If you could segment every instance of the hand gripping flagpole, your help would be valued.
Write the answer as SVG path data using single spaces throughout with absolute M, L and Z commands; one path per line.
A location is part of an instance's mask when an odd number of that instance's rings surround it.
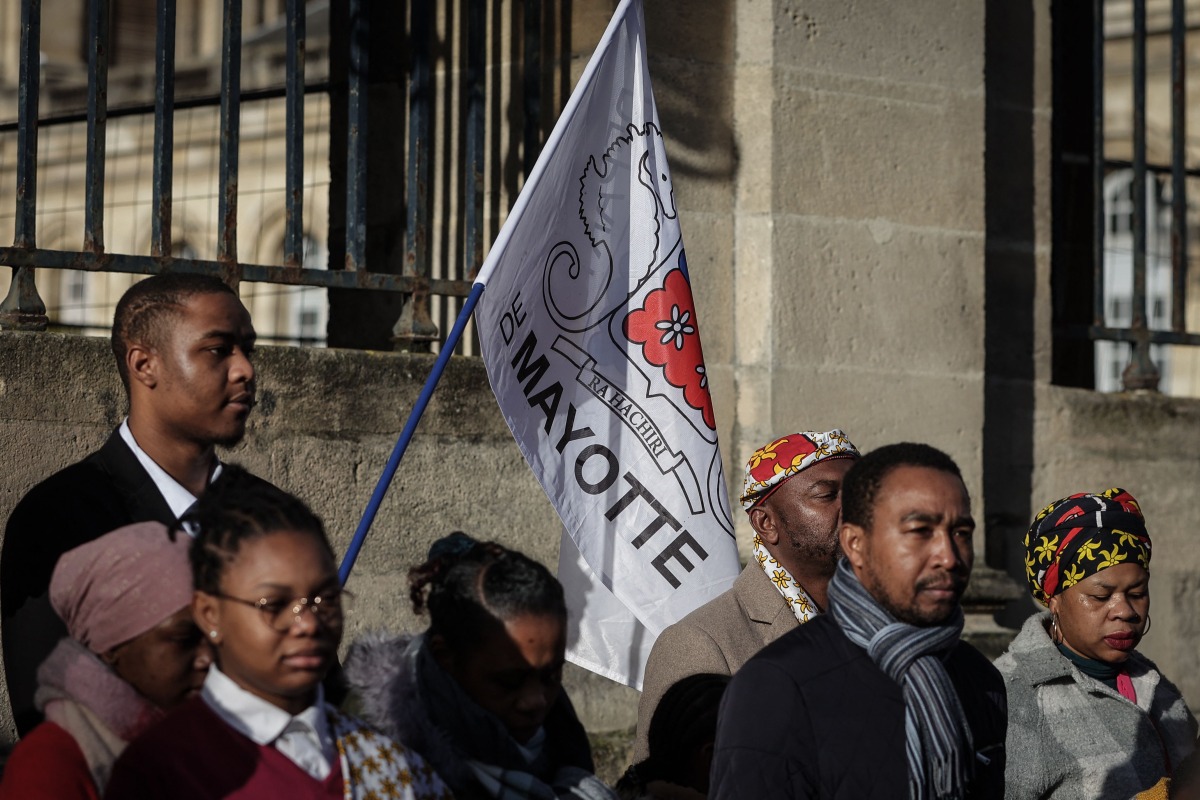
M 549 136 L 504 225 L 498 234 L 454 325 L 394 447 L 374 490 L 350 544 L 339 568 L 339 582 L 345 585 L 380 506 L 423 413 L 466 326 L 484 290 L 488 278 L 506 249 L 515 227 L 547 168 L 549 160 L 592 81 L 621 21 L 631 6 L 642 0 L 622 0 Z

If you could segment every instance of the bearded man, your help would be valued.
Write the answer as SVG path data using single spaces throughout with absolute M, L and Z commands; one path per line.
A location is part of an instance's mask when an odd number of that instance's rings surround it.
M 635 761 L 648 757 L 648 732 L 653 714 L 665 692 L 680 679 L 697 674 L 731 675 L 763 647 L 821 613 L 827 603 L 827 588 L 840 554 L 837 531 L 843 477 L 860 454 L 841 430 L 800 432 L 781 437 L 755 451 L 746 466 L 742 504 L 754 533 L 753 557 L 731 588 L 660 633 L 647 662 L 639 707 Z

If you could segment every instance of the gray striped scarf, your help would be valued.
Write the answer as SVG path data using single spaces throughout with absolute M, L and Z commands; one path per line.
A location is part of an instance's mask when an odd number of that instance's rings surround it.
M 958 642 L 963 628 L 963 615 L 960 608 L 945 625 L 920 627 L 900 622 L 879 605 L 857 578 L 847 560 L 842 558 L 828 589 L 830 613 L 847 637 L 855 644 L 865 649 L 879 668 L 902 687 L 906 709 L 905 723 L 910 795 L 913 800 L 962 798 L 973 772 L 973 744 L 971 732 L 957 695 L 940 657 Z

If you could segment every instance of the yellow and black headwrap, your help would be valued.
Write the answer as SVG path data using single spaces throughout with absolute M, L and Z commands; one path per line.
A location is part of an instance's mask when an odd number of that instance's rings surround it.
M 1139 505 L 1135 498 L 1123 489 L 1113 488 L 1097 494 L 1080 493 L 1055 501 L 1038 513 L 1025 537 L 1027 579 L 1034 597 L 1045 606 L 1049 599 L 1083 579 L 1104 569 L 1124 563 L 1138 563 L 1148 571 L 1151 553 L 1151 543 Z

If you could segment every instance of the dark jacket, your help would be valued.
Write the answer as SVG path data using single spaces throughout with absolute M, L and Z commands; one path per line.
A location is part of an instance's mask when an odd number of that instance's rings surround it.
M 0 558 L 0 633 L 3 643 L 5 675 L 16 724 L 21 735 L 32 729 L 42 718 L 33 705 L 37 667 L 68 631 L 50 606 L 47 589 L 55 564 L 63 553 L 122 526 L 142 521 L 176 522 L 168 504 L 118 432 L 114 431 L 100 450 L 54 474 L 30 490 L 16 506 L 8 520 Z
M 878 668 L 863 649 L 851 643 L 831 617 L 822 615 L 776 641 L 744 665 L 731 682 L 722 701 L 709 798 L 844 798 L 858 800 L 909 797 L 905 737 L 905 707 L 901 687 Z M 974 647 L 960 641 L 944 661 L 971 728 L 977 753 L 976 772 L 968 798 L 1002 798 L 1004 790 L 1004 747 L 1007 717 L 1005 687 L 997 670 Z
M 171 526 L 177 521 L 156 485 L 116 429 L 98 451 L 56 473 L 31 489 L 17 505 L 9 517 L 0 555 L 0 625 L 6 682 L 18 732 L 23 735 L 43 720 L 33 703 L 37 668 L 68 631 L 49 603 L 48 585 L 60 555 L 122 526 L 152 520 Z M 336 681 L 341 671 L 333 670 L 326 686 L 340 699 Z
M 425 637 L 395 636 L 377 632 L 365 634 L 354 642 L 347 657 L 346 672 L 350 687 L 360 699 L 363 720 L 389 737 L 414 750 L 427 760 L 451 789 L 458 800 L 481 800 L 492 797 L 477 780 L 466 759 L 472 758 L 495 764 L 494 757 L 505 749 L 498 743 L 494 753 L 466 752 L 456 733 L 436 722 L 427 696 L 418 685 L 418 655 Z M 546 735 L 544 772 L 536 777 L 553 786 L 557 796 L 597 800 L 616 796 L 593 775 L 594 767 L 587 735 L 564 690 L 552 706 L 544 723 Z

